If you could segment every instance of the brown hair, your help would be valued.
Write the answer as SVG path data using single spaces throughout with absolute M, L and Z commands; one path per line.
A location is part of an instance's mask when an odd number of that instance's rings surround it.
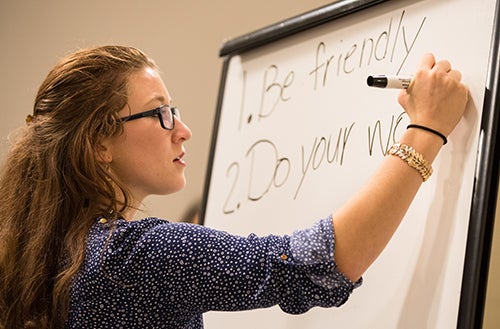
M 101 139 L 122 133 L 122 127 L 118 122 L 118 113 L 127 103 L 127 82 L 130 74 L 146 67 L 156 68 L 155 63 L 139 50 L 131 47 L 113 46 L 104 46 L 81 50 L 64 58 L 51 70 L 39 89 L 34 106 L 33 115 L 28 116 L 27 125 L 17 132 L 17 137 L 6 158 L 0 177 L 0 328 L 63 328 L 69 305 L 69 295 L 72 279 L 83 263 L 87 231 L 100 215 L 106 214 L 108 219 L 116 218 L 127 206 L 128 192 L 111 174 L 104 163 L 97 161 L 97 145 Z M 120 192 L 117 198 L 116 185 Z

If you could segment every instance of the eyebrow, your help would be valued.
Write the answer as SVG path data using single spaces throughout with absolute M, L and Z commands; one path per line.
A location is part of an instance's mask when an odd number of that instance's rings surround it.
M 149 106 L 149 104 L 151 104 L 157 101 L 158 101 L 162 104 L 166 104 L 167 101 L 165 97 L 161 95 L 158 95 L 154 97 L 146 103 L 145 102 L 145 106 Z M 172 99 L 170 99 L 170 103 L 172 103 Z

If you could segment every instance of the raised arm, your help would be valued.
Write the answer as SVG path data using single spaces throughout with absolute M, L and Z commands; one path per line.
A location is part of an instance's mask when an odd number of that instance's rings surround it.
M 344 206 L 332 215 L 336 237 L 335 258 L 340 269 L 351 281 L 356 281 L 376 259 L 390 240 L 410 205 L 423 181 L 423 174 L 410 165 L 398 155 L 387 155 L 379 168 L 363 188 Z M 468 98 L 468 90 L 461 82 L 461 72 L 452 69 L 447 59 L 437 62 L 432 54 L 426 54 L 422 58 L 418 69 L 408 89 L 401 92 L 398 100 L 409 116 L 412 124 L 429 128 L 440 133 L 444 136 L 448 136 L 462 118 Z M 420 128 L 409 128 L 401 138 L 400 143 L 409 146 L 422 155 L 430 165 L 443 145 L 444 139 L 437 134 Z

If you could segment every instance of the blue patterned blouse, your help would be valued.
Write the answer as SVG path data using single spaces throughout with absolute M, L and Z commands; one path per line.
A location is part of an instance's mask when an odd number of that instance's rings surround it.
M 342 305 L 348 298 L 353 289 L 362 282 L 353 283 L 335 269 L 332 217 L 321 220 L 310 229 L 293 232 L 292 236 L 240 237 L 199 225 L 183 223 L 173 223 L 157 218 L 149 218 L 131 222 L 120 219 L 115 222 L 115 227 L 101 219 L 92 227 L 89 235 L 85 261 L 72 286 L 69 316 L 65 328 L 180 328 L 203 329 L 202 314 L 211 310 L 236 311 L 268 307 L 278 304 L 283 311 L 294 314 L 303 313 L 315 306 L 329 307 Z

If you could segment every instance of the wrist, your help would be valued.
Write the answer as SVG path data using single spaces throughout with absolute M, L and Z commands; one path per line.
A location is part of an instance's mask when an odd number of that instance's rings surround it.
M 409 124 L 407 127 L 407 129 L 419 129 L 427 132 L 437 136 L 443 140 L 443 145 L 446 145 L 447 143 L 447 138 L 445 135 L 438 131 L 433 129 L 426 126 L 419 125 L 415 124 Z
M 435 158 L 443 145 L 443 139 L 437 135 L 421 129 L 407 129 L 403 135 L 400 140 L 400 143 L 409 145 L 415 149 L 419 153 L 423 155 L 426 160 L 431 164 Z

